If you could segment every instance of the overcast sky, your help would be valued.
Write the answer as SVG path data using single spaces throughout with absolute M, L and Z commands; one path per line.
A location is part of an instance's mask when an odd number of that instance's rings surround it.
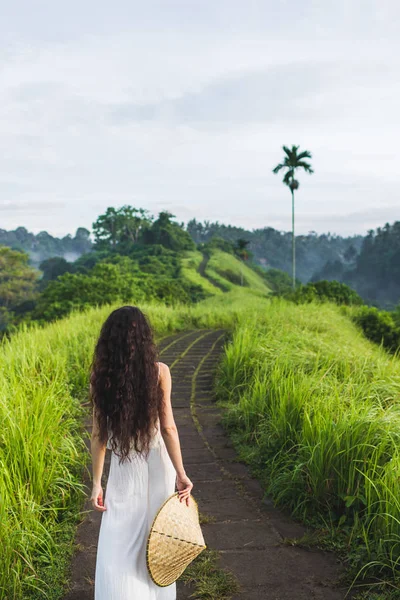
M 282 145 L 297 145 L 312 152 L 315 175 L 301 174 L 297 199 L 297 232 L 363 233 L 388 221 L 399 220 L 400 48 L 400 3 L 396 0 L 120 0 L 70 0 L 64 3 L 57 0 L 3 0 L 0 4 L 0 228 L 11 229 L 22 225 L 36 233 L 42 230 L 61 236 L 90 225 L 107 207 L 128 204 L 149 209 L 153 214 L 166 209 L 185 222 L 194 217 L 253 228 L 271 226 L 284 231 L 291 228 L 291 194 L 271 169 L 283 158 Z

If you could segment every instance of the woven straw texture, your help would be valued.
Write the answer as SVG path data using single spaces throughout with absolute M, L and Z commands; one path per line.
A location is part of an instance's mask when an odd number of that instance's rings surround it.
M 188 506 L 183 502 L 179 502 L 179 495 L 175 493 L 167 499 L 161 507 L 154 520 L 149 535 L 147 545 L 147 565 L 151 578 L 158 586 L 165 587 L 176 581 L 186 568 L 206 547 L 200 525 L 197 504 L 192 495 Z

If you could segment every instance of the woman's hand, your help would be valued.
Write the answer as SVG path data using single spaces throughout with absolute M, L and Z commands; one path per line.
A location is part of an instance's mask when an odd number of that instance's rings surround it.
M 179 501 L 186 501 L 186 505 L 189 506 L 190 494 L 193 487 L 193 484 L 189 478 L 185 475 L 177 476 L 176 480 L 176 484 L 179 496 Z
M 107 510 L 105 506 L 103 504 L 103 490 L 100 484 L 96 485 L 93 485 L 91 497 L 91 500 L 93 508 L 98 511 L 103 512 Z

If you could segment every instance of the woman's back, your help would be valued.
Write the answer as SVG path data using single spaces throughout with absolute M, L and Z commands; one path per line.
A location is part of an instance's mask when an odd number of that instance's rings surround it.
M 149 575 L 146 562 L 146 547 L 149 530 L 159 508 L 169 495 L 174 494 L 176 473 L 167 451 L 160 429 L 159 419 L 149 444 L 148 453 L 139 454 L 133 447 L 127 460 L 120 462 L 118 454 L 112 450 L 105 504 L 108 510 L 103 514 L 98 545 L 95 585 L 95 600 L 176 600 L 176 584 L 161 589 L 153 583 Z
M 92 504 L 95 509 L 103 512 L 98 544 L 95 583 L 95 600 L 176 600 L 175 583 L 162 589 L 150 579 L 146 563 L 146 546 L 150 527 L 159 508 L 177 487 L 180 499 L 188 503 L 192 484 L 184 471 L 178 435 L 171 404 L 171 376 L 167 366 L 157 362 L 157 351 L 153 341 L 151 329 L 144 315 L 137 307 L 125 306 L 112 312 L 103 325 L 96 346 L 92 365 L 90 394 L 93 404 L 93 425 L 91 443 L 93 474 Z M 111 448 L 111 462 L 104 504 L 101 482 L 106 447 Z

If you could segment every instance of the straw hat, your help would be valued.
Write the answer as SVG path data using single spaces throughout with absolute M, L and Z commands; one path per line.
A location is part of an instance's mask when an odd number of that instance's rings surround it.
M 178 493 L 174 493 L 164 503 L 159 510 L 154 520 L 148 537 L 146 554 L 148 570 L 152 579 L 158 586 L 164 587 L 174 583 L 187 567 L 206 547 L 200 525 L 197 504 L 192 495 L 188 507 L 185 502 L 180 502 Z

